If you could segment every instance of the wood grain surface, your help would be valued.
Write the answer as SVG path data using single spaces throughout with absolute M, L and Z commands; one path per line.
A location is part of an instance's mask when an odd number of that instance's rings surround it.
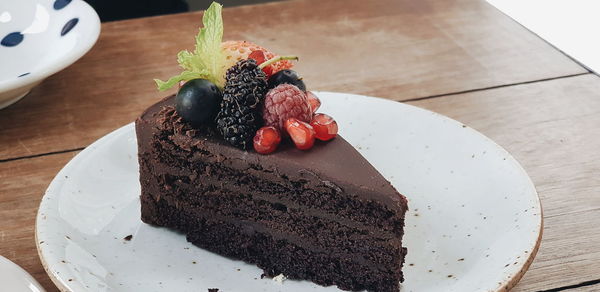
M 425 1 L 401 0 L 364 1 L 360 0 L 338 1 L 307 0 L 282 2 L 226 9 L 224 13 L 225 39 L 242 39 L 254 41 L 282 54 L 297 54 L 302 58 L 297 67 L 311 89 L 366 94 L 403 100 L 588 72 L 482 0 Z M 47 80 L 22 101 L 0 112 L 0 160 L 83 147 L 112 130 L 131 121 L 145 108 L 166 94 L 155 91 L 153 78 L 165 79 L 177 73 L 176 54 L 179 50 L 193 47 L 194 36 L 201 22 L 201 13 L 192 13 L 105 23 L 96 46 L 79 62 Z
M 0 168 L 0 254 L 14 262 L 30 273 L 48 292 L 58 291 L 44 270 L 38 255 L 34 238 L 35 220 L 40 201 L 48 185 L 57 173 L 77 152 L 71 152 L 62 154 L 52 155 L 28 159 L 24 159 L 1 163 Z
M 588 75 L 490 90 L 413 102 L 411 104 L 438 112 L 458 120 L 488 136 L 509 151 L 523 165 L 535 184 L 542 202 L 545 228 L 541 248 L 531 267 L 514 291 L 536 291 L 580 283 L 589 280 L 600 279 L 600 169 L 600 139 L 596 138 L 600 130 L 600 78 L 592 73 Z
M 483 133 L 504 147 L 520 161 L 535 183 L 543 203 L 545 225 L 542 245 L 534 263 L 513 291 L 600 291 L 600 179 L 600 78 L 592 74 L 484 2 L 479 0 L 425 1 L 398 0 L 364 1 L 357 0 L 339 1 L 299 0 L 253 6 L 225 9 L 226 39 L 249 39 L 284 54 L 295 53 L 302 57 L 297 69 L 302 73 L 311 89 L 367 94 L 403 101 L 442 95 L 409 103 L 453 117 Z M 0 253 L 25 268 L 50 292 L 57 291 L 42 268 L 34 243 L 34 221 L 39 202 L 50 181 L 61 167 L 80 149 L 105 134 L 131 121 L 144 109 L 166 93 L 155 92 L 151 78 L 166 78 L 178 71 L 174 56 L 179 49 L 192 47 L 193 37 L 201 18 L 200 12 L 108 23 L 104 23 L 98 44 L 82 60 L 46 81 L 22 101 L 0 112 Z

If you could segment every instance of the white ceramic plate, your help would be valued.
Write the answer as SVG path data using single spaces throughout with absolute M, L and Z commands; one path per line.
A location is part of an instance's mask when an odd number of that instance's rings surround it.
M 2 283 L 2 287 L 3 291 L 20 292 L 46 292 L 43 288 L 32 276 L 19 266 L 6 258 L 0 255 L 0 283 Z
M 95 44 L 100 32 L 100 19 L 92 7 L 82 0 L 2 0 L 0 4 L 0 76 L 0 109 L 8 106 L 17 101 L 25 95 L 45 78 L 67 67 L 83 56 Z
M 405 281 L 402 291 L 499 291 L 515 284 L 533 260 L 541 237 L 542 220 L 540 203 L 533 184 L 521 166 L 502 148 L 479 133 L 449 118 L 405 104 L 369 97 L 335 93 L 318 93 L 323 103 L 322 111 L 335 117 L 341 127 L 340 132 L 402 193 L 408 197 L 411 210 L 407 213 L 405 243 L 409 250 L 405 270 Z M 41 203 L 37 219 L 37 237 L 40 256 L 54 282 L 62 289 L 73 291 L 205 291 L 209 288 L 218 288 L 222 291 L 337 291 L 337 287 L 322 287 L 307 281 L 285 281 L 281 284 L 270 279 L 260 279 L 261 270 L 255 266 L 222 257 L 193 246 L 186 241 L 184 235 L 161 228 L 150 227 L 140 221 L 137 153 L 134 127 L 130 124 L 102 138 L 81 152 L 59 172 L 49 187 Z M 123 239 L 129 235 L 134 235 L 130 241 Z

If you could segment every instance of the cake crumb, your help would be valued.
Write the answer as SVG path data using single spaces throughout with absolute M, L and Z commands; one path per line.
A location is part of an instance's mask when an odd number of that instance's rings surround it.
M 274 276 L 272 280 L 281 284 L 287 279 L 283 274 L 278 274 L 280 275 Z
M 123 239 L 127 241 L 130 241 L 133 237 L 134 236 L 130 234 L 130 235 L 125 236 Z

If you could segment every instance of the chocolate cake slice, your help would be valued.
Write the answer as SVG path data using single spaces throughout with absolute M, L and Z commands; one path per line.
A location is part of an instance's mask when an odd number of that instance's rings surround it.
M 402 268 L 406 251 L 401 244 L 407 202 L 378 171 L 340 136 L 328 142 L 317 142 L 310 151 L 302 151 L 283 143 L 275 153 L 267 155 L 241 150 L 229 145 L 209 129 L 193 129 L 177 115 L 173 95 L 152 106 L 135 121 L 139 151 L 142 220 L 149 224 L 176 229 L 186 234 L 189 241 L 200 247 L 225 256 L 257 264 L 270 277 L 282 274 L 291 279 L 306 279 L 322 285 L 335 285 L 344 290 L 397 291 L 403 279 Z

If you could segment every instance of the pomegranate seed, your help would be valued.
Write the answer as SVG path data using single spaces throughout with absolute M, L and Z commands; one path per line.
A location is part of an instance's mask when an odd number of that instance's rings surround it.
M 285 128 L 290 136 L 292 140 L 298 149 L 302 150 L 306 150 L 312 148 L 314 144 L 315 138 L 315 131 L 311 125 L 295 118 L 288 118 L 285 123 Z
M 311 125 L 314 129 L 316 133 L 316 138 L 323 141 L 327 141 L 333 139 L 337 134 L 338 130 L 338 126 L 336 121 L 330 116 L 322 113 L 314 114 L 313 120 L 311 121 Z
M 271 126 L 266 126 L 268 127 L 263 127 L 259 129 L 253 139 L 254 148 L 258 153 L 263 154 L 268 154 L 274 152 L 281 141 L 281 136 L 279 132 L 276 128 Z
M 310 91 L 307 91 L 306 93 L 307 95 L 307 99 L 309 103 L 309 105 L 312 111 L 314 114 L 321 105 L 320 99 Z
M 256 61 L 257 65 L 259 65 L 268 60 L 266 55 L 264 51 L 262 50 L 256 50 L 251 52 L 248 56 L 249 59 L 253 59 Z M 269 77 L 273 74 L 273 70 L 272 66 L 268 66 L 262 69 L 268 78 Z

